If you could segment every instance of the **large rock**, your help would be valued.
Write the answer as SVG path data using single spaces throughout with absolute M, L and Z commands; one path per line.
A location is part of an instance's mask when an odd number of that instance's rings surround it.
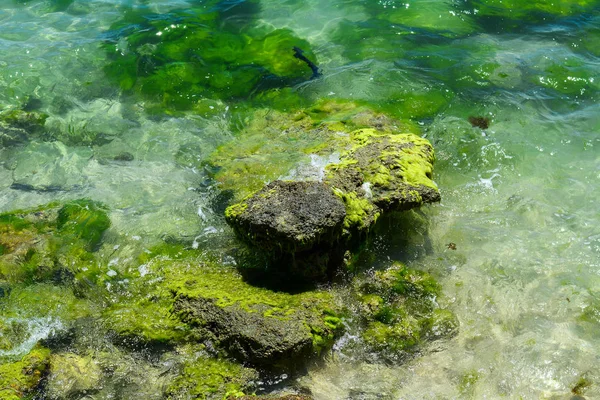
M 232 207 L 228 208 L 225 215 L 228 222 L 244 237 L 255 244 L 269 251 L 282 251 L 288 253 L 302 252 L 320 246 L 330 247 L 338 240 L 346 213 L 344 204 L 339 197 L 334 194 L 330 187 L 320 182 L 274 181 L 250 197 Z
M 276 292 L 264 288 L 252 286 L 242 280 L 238 274 L 224 267 L 216 268 L 205 264 L 185 272 L 186 268 L 178 267 L 170 268 L 173 272 L 166 277 L 171 292 L 175 294 L 174 313 L 190 326 L 200 338 L 241 361 L 266 368 L 293 370 L 303 365 L 311 356 L 316 355 L 333 344 L 333 339 L 341 330 L 341 322 L 335 310 L 335 306 L 331 294 L 325 291 L 311 291 L 295 294 Z
M 432 180 L 434 154 L 432 146 L 428 141 L 413 134 L 400 134 L 386 133 L 372 129 L 360 129 L 349 133 L 349 143 L 340 156 L 339 162 L 326 165 L 324 182 L 290 182 L 274 181 L 244 200 L 227 208 L 225 212 L 226 220 L 243 239 L 273 254 L 281 254 L 271 263 L 302 277 L 323 278 L 342 258 L 343 250 L 362 240 L 381 214 L 390 211 L 403 211 L 440 200 L 439 190 Z

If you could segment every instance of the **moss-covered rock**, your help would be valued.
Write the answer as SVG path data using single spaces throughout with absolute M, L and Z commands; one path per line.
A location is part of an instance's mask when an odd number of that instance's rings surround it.
M 49 364 L 50 350 L 38 346 L 18 361 L 0 364 L 0 398 L 7 400 L 17 400 L 25 398 L 33 392 L 40 382 Z
M 63 399 L 80 398 L 91 392 L 97 391 L 101 387 L 102 371 L 99 363 L 90 356 L 82 356 L 72 353 L 60 353 L 58 354 L 53 354 L 50 359 L 50 366 L 45 391 L 49 398 L 54 399 Z
M 365 325 L 361 335 L 366 344 L 378 351 L 385 357 L 396 358 L 405 354 L 424 342 L 454 336 L 458 328 L 458 322 L 455 316 L 449 311 L 438 307 L 436 299 L 440 296 L 441 288 L 431 275 L 421 271 L 410 269 L 401 264 L 395 264 L 390 268 L 384 271 L 378 271 L 372 277 L 359 279 L 356 284 Z
M 252 91 L 284 86 L 311 78 L 312 72 L 307 63 L 294 56 L 294 47 L 301 48 L 308 59 L 315 60 L 308 41 L 298 38 L 290 29 L 268 29 L 256 26 L 251 20 L 256 10 L 249 8 L 244 15 L 251 17 L 246 25 L 231 24 L 227 19 L 227 11 L 213 3 L 184 10 L 174 10 L 167 14 L 140 17 L 129 16 L 113 25 L 112 29 L 107 35 L 111 40 L 107 46 L 112 60 L 105 69 L 107 76 L 119 84 L 123 90 L 136 92 L 150 102 L 161 105 L 166 111 L 189 110 L 205 98 L 231 99 L 248 96 Z
M 311 291 L 294 294 L 278 292 L 248 284 L 235 272 L 226 268 L 208 264 L 194 265 L 171 264 L 166 269 L 165 283 L 175 295 L 174 312 L 191 327 L 201 340 L 211 342 L 231 356 L 245 362 L 267 368 L 291 370 L 301 366 L 309 359 L 332 345 L 336 335 L 340 333 L 342 326 L 338 309 L 335 305 L 331 294 L 325 291 Z
M 184 360 L 180 367 L 179 373 L 172 381 L 166 389 L 166 398 L 172 400 L 193 398 L 221 400 L 229 396 L 242 396 L 244 391 L 254 388 L 258 379 L 258 373 L 254 370 L 226 360 L 209 357 L 200 346 L 186 346 L 184 350 Z
M 373 129 L 363 129 L 350 133 L 352 147 L 341 155 L 340 162 L 328 166 L 325 181 L 346 204 L 345 232 L 347 236 L 358 235 L 368 230 L 382 212 L 394 210 L 405 210 L 441 200 L 437 186 L 432 179 L 434 155 L 432 146 L 428 141 L 413 134 L 382 134 Z
M 110 225 L 106 208 L 101 204 L 88 200 L 76 200 L 62 205 L 55 203 L 31 210 L 15 211 L 0 215 L 0 280 L 15 283 L 62 279 L 60 278 L 67 275 L 76 276 L 94 263 L 92 252 L 100 245 L 103 234 Z

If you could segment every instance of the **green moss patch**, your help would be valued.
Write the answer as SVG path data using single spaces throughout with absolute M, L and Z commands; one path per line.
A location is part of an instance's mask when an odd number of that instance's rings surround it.
M 455 335 L 458 328 L 458 322 L 455 316 L 449 311 L 441 308 L 437 305 L 436 298 L 440 296 L 441 288 L 431 275 L 421 271 L 410 269 L 401 264 L 395 264 L 388 270 L 375 273 L 373 277 L 367 278 L 359 283 L 357 287 L 362 307 L 365 326 L 361 334 L 365 343 L 385 356 L 394 357 L 405 354 L 424 342 Z
M 34 349 L 20 360 L 10 363 L 0 364 L 0 398 L 7 400 L 16 400 L 23 399 L 35 389 L 40 382 L 49 364 L 50 350 L 39 347 Z

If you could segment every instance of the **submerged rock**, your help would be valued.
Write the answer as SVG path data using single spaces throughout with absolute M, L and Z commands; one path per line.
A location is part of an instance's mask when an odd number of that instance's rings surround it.
M 194 398 L 222 400 L 229 394 L 243 395 L 243 391 L 254 389 L 259 378 L 257 371 L 224 359 L 216 359 L 208 356 L 200 346 L 186 346 L 178 352 L 184 357 L 184 361 L 179 367 L 179 373 L 170 383 L 166 389 L 166 398 L 170 400 Z
M 110 225 L 106 208 L 99 203 L 84 199 L 68 202 L 63 205 L 54 203 L 34 209 L 0 214 L 0 281 L 4 280 L 12 283 L 51 280 L 59 281 L 68 275 L 75 276 L 89 265 L 92 260 L 91 253 L 97 249 L 101 242 L 104 233 Z
M 98 362 L 89 356 L 84 357 L 71 353 L 63 353 L 59 354 L 53 354 L 50 359 L 50 373 L 47 380 L 46 393 L 51 399 L 80 398 L 87 393 L 100 389 L 101 385 L 102 371 Z
M 25 398 L 32 393 L 41 381 L 49 363 L 50 350 L 40 347 L 34 349 L 20 360 L 14 362 L 0 363 L 0 397 L 4 400 L 17 400 Z
M 25 142 L 33 137 L 43 131 L 45 122 L 49 115 L 35 111 L 27 111 L 19 109 L 14 109 L 0 113 L 0 145 L 7 147 Z
M 355 287 L 361 306 L 361 312 L 364 325 L 360 335 L 366 344 L 386 358 L 394 359 L 401 358 L 416 347 L 428 341 L 452 337 L 458 332 L 458 320 L 450 311 L 440 308 L 436 299 L 441 295 L 441 288 L 432 276 L 425 272 L 408 268 L 398 263 L 386 270 L 376 272 L 373 276 L 359 279 L 355 282 Z
M 69 190 L 80 187 L 87 183 L 87 176 L 82 172 L 92 157 L 93 153 L 91 149 L 86 147 L 67 147 L 62 142 L 31 142 L 25 147 L 16 151 L 9 161 L 9 165 L 13 175 L 12 189 L 43 191 L 56 191 Z

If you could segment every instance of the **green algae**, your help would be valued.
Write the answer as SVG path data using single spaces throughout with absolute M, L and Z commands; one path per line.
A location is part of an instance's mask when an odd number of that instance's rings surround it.
M 351 237 L 355 233 L 360 233 L 370 229 L 382 211 L 411 209 L 427 202 L 440 200 L 437 186 L 432 180 L 434 155 L 432 146 L 428 141 L 413 134 L 383 134 L 373 129 L 361 129 L 351 132 L 350 137 L 352 147 L 340 155 L 340 162 L 327 166 L 325 182 L 331 186 L 336 194 L 341 197 L 347 207 L 347 213 L 344 225 L 346 230 L 345 235 Z
M 571 16 L 592 10 L 598 3 L 593 0 L 537 0 L 533 1 L 521 0 L 494 0 L 490 1 L 474 0 L 467 1 L 468 6 L 477 8 L 477 17 L 488 17 L 503 18 L 507 20 L 517 20 L 532 22 L 544 22 L 551 18 L 557 18 Z
M 258 373 L 254 370 L 226 360 L 211 358 L 198 346 L 187 346 L 184 350 L 184 362 L 180 368 L 180 372 L 170 383 L 166 390 L 166 398 L 172 400 L 188 398 L 211 400 L 209 399 L 222 399 L 245 394 L 243 392 L 253 388 L 258 377 Z
M 423 30 L 436 33 L 448 37 L 459 37 L 469 35 L 477 31 L 477 25 L 473 20 L 470 12 L 465 12 L 456 6 L 455 2 L 449 1 L 422 2 L 416 3 L 405 3 L 398 1 L 391 2 L 386 2 L 385 6 L 375 3 L 369 3 L 369 8 L 383 24 L 385 22 L 404 26 L 408 29 L 415 30 Z
M 92 252 L 100 245 L 103 234 L 110 225 L 105 206 L 88 200 L 77 200 L 63 205 L 53 203 L 31 210 L 20 210 L 0 215 L 0 243 L 4 249 L 0 258 L 0 278 L 12 283 L 50 280 L 60 276 L 61 271 L 69 271 L 73 275 L 92 265 L 94 260 Z
M 49 364 L 50 350 L 42 347 L 37 347 L 32 350 L 20 360 L 15 362 L 0 364 L 0 398 L 7 400 L 17 400 L 27 398 L 39 384 Z
M 358 288 L 365 326 L 361 335 L 366 344 L 380 352 L 385 356 L 391 357 L 411 351 L 416 347 L 430 340 L 451 337 L 456 334 L 458 327 L 458 322 L 455 316 L 448 310 L 437 307 L 436 298 L 441 295 L 441 287 L 431 275 L 425 272 L 408 268 L 401 264 L 394 264 L 390 269 L 376 272 L 373 277 L 362 282 Z
M 9 319 L 13 318 L 19 321 L 34 318 L 47 318 L 56 320 L 66 325 L 82 318 L 95 315 L 95 306 L 89 300 L 78 298 L 70 288 L 46 283 L 39 283 L 26 286 L 16 286 L 12 287 L 8 296 L 2 299 L 0 303 L 0 309 L 4 318 Z M 26 339 L 23 336 L 21 340 Z
M 57 224 L 58 231 L 60 235 L 67 235 L 84 241 L 89 250 L 93 250 L 100 244 L 103 234 L 110 226 L 110 220 L 106 213 L 107 211 L 106 207 L 96 202 L 89 200 L 76 200 L 65 205 L 58 211 Z
M 115 24 L 108 36 L 115 36 L 114 42 L 106 45 L 111 62 L 105 67 L 105 74 L 125 91 L 132 91 L 169 112 L 194 109 L 206 98 L 228 100 L 245 97 L 251 92 L 286 86 L 310 78 L 312 72 L 304 62 L 294 56 L 293 47 L 301 48 L 309 59 L 316 60 L 307 41 L 299 38 L 290 29 L 270 29 L 251 22 L 252 12 L 248 24 L 240 26 L 229 24 L 223 11 L 217 11 L 209 6 L 173 11 L 167 15 L 158 15 L 153 18 L 143 18 L 129 17 Z M 122 34 L 131 31 L 137 28 L 131 35 Z M 150 109 L 159 110 L 151 104 Z

